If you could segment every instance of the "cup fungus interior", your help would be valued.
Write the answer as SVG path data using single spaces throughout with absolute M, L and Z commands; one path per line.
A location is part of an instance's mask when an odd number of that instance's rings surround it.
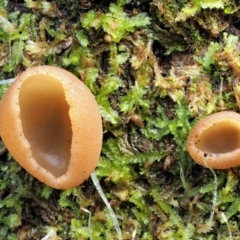
M 221 121 L 214 124 L 208 128 L 204 130 L 203 131 L 197 138 L 195 144 L 196 147 L 200 150 L 207 153 L 211 153 L 218 154 L 231 152 L 239 148 L 240 148 L 240 131 L 239 124 L 229 121 Z
M 72 133 L 71 122 L 69 114 L 69 104 L 67 103 L 62 82 L 47 74 L 41 73 L 36 74 L 28 77 L 23 83 L 20 89 L 19 99 L 20 109 L 20 117 L 23 128 L 23 134 L 29 143 L 33 157 L 42 168 L 44 168 L 56 177 L 60 176 L 67 172 L 69 161 L 71 155 L 70 148 L 71 150 Z

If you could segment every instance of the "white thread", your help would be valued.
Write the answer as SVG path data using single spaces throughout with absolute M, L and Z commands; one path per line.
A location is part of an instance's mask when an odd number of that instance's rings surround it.
M 15 78 L 9 78 L 11 79 L 1 80 L 0 81 L 0 85 L 7 84 L 9 84 L 15 81 Z
M 50 229 L 45 237 L 41 238 L 41 240 L 48 240 L 52 239 L 52 237 L 56 238 L 57 237 L 56 232 L 57 231 L 53 228 L 50 228 Z
M 215 186 L 213 196 L 212 210 L 211 213 L 209 220 L 210 221 L 214 220 L 213 219 L 214 213 L 215 208 L 217 204 L 217 189 L 218 187 L 217 176 L 214 170 L 210 168 L 209 168 L 212 173 L 214 176 L 214 182 Z
M 89 214 L 88 223 L 88 228 L 89 236 L 90 240 L 92 240 L 92 236 L 91 221 L 91 212 L 88 210 L 82 207 L 80 209 L 85 212 Z
M 137 227 L 136 225 L 132 233 L 132 240 L 135 240 L 137 231 Z
M 91 178 L 98 192 L 105 204 L 109 211 L 111 219 L 112 219 L 113 223 L 117 233 L 118 237 L 119 240 L 122 240 L 122 233 L 116 216 L 113 210 L 104 193 L 101 187 L 95 172 L 94 171 L 91 175 Z
M 227 226 L 229 234 L 229 238 L 231 238 L 228 240 L 233 240 L 233 238 L 229 223 L 227 219 L 225 214 L 224 213 L 223 211 L 221 214 L 221 215 L 223 219 Z

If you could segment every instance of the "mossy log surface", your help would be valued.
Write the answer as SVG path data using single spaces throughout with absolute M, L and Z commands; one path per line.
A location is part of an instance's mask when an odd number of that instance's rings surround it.
M 226 170 L 212 171 L 197 164 L 193 161 L 186 150 L 187 135 L 194 124 L 205 116 L 224 110 L 239 112 L 240 104 L 240 5 L 238 0 L 180 0 L 138 0 L 97 1 L 93 0 L 17 1 L 0 0 L 0 80 L 13 78 L 27 68 L 39 65 L 49 65 L 61 67 L 71 72 L 84 82 L 95 96 L 102 114 L 104 134 L 102 153 L 96 173 L 105 194 L 118 218 L 124 240 L 162 240 L 239 239 L 240 219 L 240 193 L 239 184 L 240 174 L 239 167 Z M 0 239 L 18 239 L 22 240 L 45 239 L 79 240 L 88 239 L 118 239 L 108 211 L 90 179 L 79 187 L 63 191 L 57 191 L 39 182 L 21 168 L 1 142 L 0 150 Z M 5 84 L 0 86 L 1 97 L 9 86 Z

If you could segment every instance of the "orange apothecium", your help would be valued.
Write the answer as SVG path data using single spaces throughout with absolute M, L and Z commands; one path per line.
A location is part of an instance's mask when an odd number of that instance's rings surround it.
M 190 132 L 187 139 L 187 149 L 191 157 L 198 163 L 206 167 L 216 169 L 225 169 L 233 167 L 240 165 L 240 114 L 236 113 L 237 112 L 226 111 L 215 113 L 199 121 L 193 128 Z
M 100 112 L 94 97 L 88 88 L 76 77 L 71 73 L 60 68 L 49 66 L 37 66 L 29 69 L 20 74 L 4 95 L 0 103 L 0 134 L 7 148 L 20 165 L 36 178 L 48 185 L 57 189 L 66 189 L 74 187 L 86 180 L 94 170 L 98 162 L 102 145 L 102 125 Z

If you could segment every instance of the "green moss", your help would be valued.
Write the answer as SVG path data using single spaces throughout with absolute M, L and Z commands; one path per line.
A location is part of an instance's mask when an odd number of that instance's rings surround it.
M 212 172 L 194 163 L 186 151 L 186 138 L 192 126 L 200 119 L 214 112 L 225 110 L 238 111 L 240 106 L 239 69 L 239 57 L 240 53 L 238 39 L 239 8 L 237 2 L 232 0 L 192 1 L 145 1 L 131 1 L 125 0 L 112 2 L 82 1 L 38 1 L 0 1 L 0 73 L 1 79 L 13 78 L 28 67 L 46 64 L 62 67 L 72 72 L 84 82 L 94 94 L 99 105 L 103 119 L 104 138 L 102 152 L 96 173 L 105 194 L 118 218 L 122 231 L 123 239 L 211 239 L 230 239 L 238 236 L 239 222 L 239 168 L 216 171 L 217 181 L 213 177 Z M 63 239 L 117 239 L 117 234 L 107 208 L 102 201 L 90 179 L 79 187 L 63 191 L 57 191 L 39 182 L 23 170 L 12 158 L 1 143 L 0 156 L 0 239 L 40 239 L 50 233 Z M 9 85 L 0 85 L 0 97 L 2 97 Z

